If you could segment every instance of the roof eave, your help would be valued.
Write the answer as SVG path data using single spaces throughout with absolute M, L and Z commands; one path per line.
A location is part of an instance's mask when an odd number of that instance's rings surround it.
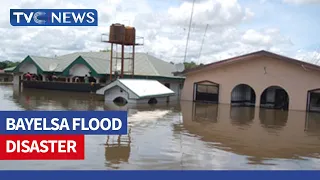
M 155 98 L 165 96 L 163 97 L 169 96 L 173 96 L 176 94 L 174 93 L 166 93 L 162 94 L 153 95 L 143 96 L 137 96 L 140 98 Z

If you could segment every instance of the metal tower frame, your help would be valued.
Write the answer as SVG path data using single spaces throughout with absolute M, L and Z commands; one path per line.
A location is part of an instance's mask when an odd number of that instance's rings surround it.
M 111 45 L 110 58 L 110 81 L 112 81 L 112 77 L 115 72 L 117 71 L 118 61 L 119 59 L 120 61 L 120 66 L 121 64 L 120 73 L 120 77 L 123 78 L 124 74 L 131 74 L 132 78 L 134 77 L 135 54 L 135 50 L 136 46 L 143 46 L 144 44 L 144 39 L 145 38 L 136 36 L 136 43 L 138 39 L 139 40 L 143 42 L 132 44 L 127 44 L 123 42 L 122 43 L 118 43 L 109 41 L 109 34 L 102 34 L 101 38 L 101 42 L 108 43 L 112 44 Z M 127 47 L 131 47 L 131 54 L 129 50 L 129 57 L 125 57 L 125 48 Z M 125 60 L 128 61 L 129 64 L 128 71 L 126 71 L 124 70 Z M 120 57 L 118 57 L 118 46 L 122 47 L 120 51 L 121 55 Z M 116 51 L 114 52 L 114 45 L 116 46 Z M 114 53 L 117 55 L 114 58 Z M 115 69 L 114 66 L 114 60 L 115 62 Z

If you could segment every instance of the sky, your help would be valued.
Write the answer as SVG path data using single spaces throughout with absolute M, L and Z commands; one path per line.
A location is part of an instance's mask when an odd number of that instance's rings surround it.
M 56 0 L 1 0 L 0 5 L 0 60 L 21 61 L 28 55 L 52 57 L 79 51 L 97 51 L 110 48 L 109 44 L 101 43 L 101 34 L 109 32 L 109 26 L 114 23 L 121 23 L 135 27 L 139 37 L 143 37 L 144 45 L 137 48 L 137 52 L 145 52 L 167 61 L 179 63 L 184 61 L 188 30 L 192 7 L 192 0 Z M 256 51 L 265 50 L 320 65 L 320 0 L 195 0 L 194 12 L 192 17 L 192 21 L 186 61 L 192 61 L 205 64 Z M 98 27 L 14 27 L 10 25 L 9 12 L 11 8 L 39 8 L 92 8 L 97 10 L 99 15 Z M 208 24 L 207 33 L 205 30 Z

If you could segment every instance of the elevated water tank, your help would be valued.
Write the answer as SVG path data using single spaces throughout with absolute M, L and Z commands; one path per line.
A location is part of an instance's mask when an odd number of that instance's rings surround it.
M 131 45 L 135 44 L 136 35 L 136 31 L 134 27 L 126 26 L 125 29 L 125 41 L 124 39 L 125 44 L 127 44 Z
M 117 23 L 116 24 L 112 24 L 110 27 L 109 41 L 115 43 L 120 43 L 124 42 L 125 34 L 125 26 L 121 24 Z

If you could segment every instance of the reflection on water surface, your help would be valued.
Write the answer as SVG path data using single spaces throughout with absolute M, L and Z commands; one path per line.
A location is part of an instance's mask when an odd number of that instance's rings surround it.
M 183 102 L 172 105 L 153 106 L 147 105 L 132 106 L 134 105 L 117 106 L 113 103 L 106 104 L 93 94 L 37 90 L 25 90 L 19 93 L 13 90 L 11 86 L 0 86 L 1 110 L 128 110 L 130 134 L 125 136 L 86 136 L 86 160 L 82 161 L 0 161 L 0 169 L 140 169 L 320 169 L 320 114 L 294 111 L 286 111 L 254 108 L 248 107 L 231 107 L 227 105 L 205 104 L 197 104 L 190 102 Z

